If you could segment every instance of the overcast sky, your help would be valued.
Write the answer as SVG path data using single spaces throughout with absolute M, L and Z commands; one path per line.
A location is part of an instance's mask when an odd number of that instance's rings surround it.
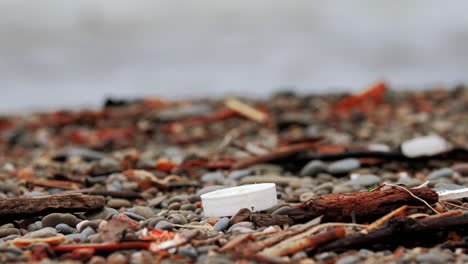
M 266 96 L 281 87 L 293 87 L 302 92 L 327 92 L 331 89 L 356 91 L 379 79 L 385 79 L 394 87 L 410 87 L 417 88 L 435 85 L 451 85 L 468 81 L 468 2 L 464 1 L 391 1 L 213 1 L 99 1 L 95 0 L 67 1 L 63 0 L 21 1 L 0 1 L 0 112 L 29 108 L 46 108 L 99 105 L 107 95 L 127 96 L 160 95 L 168 97 L 219 96 L 226 94 L 249 96 Z

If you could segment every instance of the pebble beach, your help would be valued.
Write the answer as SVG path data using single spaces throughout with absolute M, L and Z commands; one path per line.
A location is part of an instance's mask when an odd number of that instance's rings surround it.
M 278 92 L 265 99 L 233 98 L 177 100 L 149 97 L 127 100 L 123 98 L 108 98 L 99 109 L 12 114 L 0 117 L 0 262 L 5 263 L 261 263 L 467 263 L 468 230 L 462 226 L 437 228 L 428 233 L 409 233 L 411 239 L 403 243 L 388 240 L 331 251 L 332 243 L 353 235 L 385 229 L 396 216 L 426 222 L 436 215 L 464 215 L 468 209 L 468 197 L 452 191 L 468 188 L 468 88 L 461 86 L 450 88 L 433 88 L 417 91 L 402 91 L 378 82 L 362 92 L 312 95 L 298 95 L 291 91 Z M 399 186 L 406 190 L 425 187 L 439 196 L 438 201 L 427 206 L 416 200 L 398 213 L 370 229 L 369 225 L 400 207 L 391 208 L 381 216 L 340 215 L 339 222 L 352 225 L 341 227 L 341 235 L 321 241 L 318 236 L 332 230 L 327 226 L 308 236 L 316 242 L 302 247 L 286 240 L 321 225 L 337 221 L 312 217 L 298 221 L 294 210 L 308 202 L 332 194 L 374 193 L 387 189 L 400 190 Z M 230 215 L 206 216 L 202 199 L 204 194 L 233 187 L 261 183 L 274 183 L 276 192 L 275 206 L 258 210 L 240 207 L 239 211 Z M 283 242 L 288 251 L 279 253 L 278 245 Z M 394 231 L 393 237 L 396 241 L 400 233 Z

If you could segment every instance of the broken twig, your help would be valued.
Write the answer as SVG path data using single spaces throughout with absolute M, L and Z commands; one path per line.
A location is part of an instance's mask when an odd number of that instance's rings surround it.
M 290 209 L 286 214 L 296 222 L 303 222 L 321 215 L 324 215 L 324 221 L 335 221 L 344 222 L 351 221 L 351 215 L 354 214 L 357 221 L 362 222 L 373 221 L 405 204 L 410 205 L 419 205 L 422 203 L 406 191 L 398 189 L 388 189 L 388 190 L 369 192 L 357 192 L 344 194 L 340 193 L 335 193 L 324 195 L 318 197 L 302 203 Z M 422 188 L 407 189 L 414 195 L 422 199 L 430 204 L 438 202 L 438 194 L 430 188 L 424 187 Z
M 70 194 L 68 195 L 55 195 L 36 197 L 26 197 L 16 198 L 0 199 L 0 217 L 8 219 L 19 219 L 43 215 L 55 212 L 83 212 L 90 211 L 102 208 L 105 206 L 105 199 L 101 196 L 90 196 L 78 194 Z

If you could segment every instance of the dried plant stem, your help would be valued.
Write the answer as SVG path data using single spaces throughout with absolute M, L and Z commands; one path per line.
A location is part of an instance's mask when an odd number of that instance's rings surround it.
M 437 214 L 441 214 L 436 210 L 428 203 L 423 199 L 413 194 L 411 191 L 404 187 L 398 185 L 386 183 L 382 184 L 384 185 L 401 189 L 405 191 L 411 195 L 414 198 L 422 202 L 423 203 L 434 212 Z
M 395 215 L 407 209 L 408 207 L 408 205 L 404 205 L 398 208 L 399 209 L 394 210 L 391 212 L 375 221 L 366 227 L 365 230 L 368 231 L 376 228 L 391 218 Z

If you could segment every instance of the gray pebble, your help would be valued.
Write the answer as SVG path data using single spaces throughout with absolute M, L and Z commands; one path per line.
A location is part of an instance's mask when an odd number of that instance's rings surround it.
M 230 227 L 227 232 L 241 232 L 239 233 L 253 232 L 253 229 L 255 229 L 255 225 L 251 222 L 244 221 L 235 224 Z
M 55 228 L 51 227 L 46 227 L 39 230 L 28 233 L 22 237 L 27 238 L 42 238 L 51 237 L 57 235 L 57 231 Z
M 162 217 L 154 217 L 147 220 L 148 221 L 147 226 L 153 228 L 157 225 L 156 224 L 160 222 L 161 221 L 167 221 L 166 218 Z
M 1 224 L 0 229 L 7 228 L 15 228 L 15 225 L 12 223 L 8 223 L 3 225 L 2 226 Z
M 326 170 L 326 164 L 319 160 L 313 160 L 308 163 L 301 169 L 300 174 L 302 176 L 315 176 L 317 173 L 322 172 Z
M 223 173 L 221 172 L 211 172 L 204 174 L 201 178 L 201 179 L 203 182 L 212 182 L 216 181 L 220 182 L 224 180 L 225 178 Z
M 187 224 L 188 222 L 185 216 L 184 216 L 180 214 L 173 213 L 168 216 L 168 221 L 174 224 L 178 224 L 183 225 Z
M 84 229 L 81 233 L 81 236 L 82 234 L 85 239 L 86 239 L 91 235 L 95 234 L 96 232 L 90 227 L 88 227 Z
M 47 193 L 36 191 L 31 191 L 33 192 L 29 192 L 25 195 L 28 197 L 36 197 L 45 196 L 46 194 Z
M 11 235 L 9 235 L 5 237 L 1 238 L 0 237 L 0 241 L 7 241 L 15 239 L 20 237 L 19 235 L 13 234 Z
M 361 262 L 361 257 L 359 256 L 347 256 L 342 258 L 340 258 L 337 262 L 336 260 L 335 264 L 354 264 L 359 262 L 360 260 Z
M 127 182 L 127 181 L 122 183 L 122 190 L 125 191 L 138 191 L 139 189 L 139 184 L 136 182 Z
M 213 228 L 213 230 L 218 231 L 224 231 L 228 226 L 230 221 L 229 218 L 225 217 L 224 217 L 217 221 Z
M 159 196 L 150 200 L 149 202 L 148 200 L 148 206 L 151 207 L 156 207 L 160 205 L 163 201 L 167 199 L 167 196 L 162 195 L 164 196 Z
M 179 195 L 172 197 L 167 201 L 169 205 L 170 204 L 171 204 L 175 202 L 179 202 L 179 203 L 183 201 L 184 200 L 188 199 L 188 196 L 184 195 Z
M 20 235 L 20 231 L 16 228 L 4 228 L 0 229 L 0 238 L 6 237 L 10 235 Z
M 134 213 L 130 212 L 124 212 L 123 214 L 131 218 L 132 219 L 139 221 L 143 221 L 147 218 L 144 218 L 144 217 Z
M 156 216 L 152 210 L 151 209 L 151 208 L 143 206 L 137 206 L 133 208 L 131 209 L 133 210 L 129 210 L 129 211 L 141 216 L 145 218 L 145 219 L 149 218 L 154 217 Z
M 171 223 L 167 221 L 166 221 L 162 220 L 164 221 L 160 221 L 155 225 L 155 229 L 161 230 L 165 230 L 172 231 L 174 229 L 174 225 Z
M 198 255 L 196 249 L 192 247 L 182 247 L 177 250 L 177 254 L 183 256 L 188 257 L 193 259 L 197 258 Z
M 107 206 L 112 208 L 116 208 L 117 209 L 123 207 L 131 207 L 132 205 L 132 204 L 129 200 L 123 199 L 111 199 L 107 202 Z
M 450 168 L 444 168 L 437 170 L 430 173 L 427 177 L 428 180 L 432 180 L 442 178 L 444 177 L 449 178 L 454 174 L 454 170 Z
M 466 163 L 459 163 L 452 166 L 452 169 L 457 172 L 461 175 L 464 176 L 468 176 L 468 162 L 464 162 Z
M 237 180 L 250 175 L 252 174 L 252 170 L 248 169 L 243 169 L 239 170 L 235 170 L 230 173 L 227 177 L 232 180 Z
M 86 240 L 86 237 L 82 234 L 80 233 L 76 233 L 78 234 L 72 234 L 66 235 L 67 240 L 74 241 L 78 241 L 80 242 Z
M 344 174 L 352 171 L 353 170 L 357 169 L 360 167 L 360 163 L 357 159 L 349 158 L 350 159 L 345 159 L 334 162 L 330 164 L 327 170 L 329 173 L 334 174 Z
M 198 208 L 195 205 L 191 204 L 185 204 L 181 206 L 180 209 L 180 210 L 193 211 L 194 211 Z
M 200 221 L 200 217 L 198 215 L 194 213 L 191 213 L 187 215 L 186 218 L 188 222 L 199 221 Z
M 61 233 L 65 235 L 67 235 L 75 232 L 75 229 L 66 224 L 61 223 L 61 224 L 56 225 L 55 228 L 56 229 Z
M 170 204 L 169 203 L 168 209 L 171 210 L 178 210 L 182 207 L 181 206 L 180 202 L 174 202 Z
M 77 147 L 71 147 L 73 148 L 69 148 L 64 151 L 64 154 L 69 157 L 72 156 L 78 156 L 82 157 L 87 160 L 92 161 L 96 160 L 100 160 L 108 157 L 106 153 L 100 152 L 93 150 L 85 148 Z
M 74 228 L 79 221 L 77 217 L 69 213 L 53 213 L 46 216 L 42 219 L 42 223 L 43 227 L 54 227 L 59 224 L 62 223 L 66 224 Z
M 352 175 L 351 176 L 351 180 L 347 183 L 349 184 L 356 187 L 365 187 L 379 184 L 381 182 L 381 178 L 375 175 L 367 174 L 369 175 L 354 174 Z
M 349 193 L 354 191 L 354 188 L 352 186 L 345 184 L 340 184 L 335 186 L 334 185 L 332 192 L 335 193 Z
M 188 198 L 188 199 L 190 202 L 191 203 L 195 203 L 199 201 L 201 201 L 201 197 L 199 195 L 193 194 L 195 195 L 190 195 Z
M 119 214 L 119 212 L 113 208 L 105 207 L 104 208 L 98 211 L 89 213 L 86 214 L 86 218 L 89 220 L 103 219 L 105 220 L 110 218 L 110 216 L 117 215 Z
M 366 249 L 360 249 L 359 251 L 359 255 L 362 257 L 368 257 L 374 254 L 374 252 L 370 250 Z M 391 253 L 392 255 L 392 252 Z
M 10 246 L 7 248 L 8 252 L 10 252 L 16 255 L 22 255 L 24 253 L 22 249 L 16 246 Z
M 98 224 L 95 222 L 87 220 L 84 220 L 77 224 L 76 227 L 78 231 L 79 232 L 80 232 L 86 228 L 89 227 L 94 228 L 92 229 L 97 230 L 98 228 Z
M 42 223 L 41 221 L 37 221 L 33 223 L 32 223 L 27 226 L 27 230 L 31 232 L 32 231 L 34 231 L 42 228 Z
M 450 262 L 452 259 L 451 257 L 443 254 L 430 252 L 428 253 L 422 254 L 416 257 L 416 259 L 419 263 L 430 264 L 442 264 Z
M 330 182 L 325 182 L 321 184 L 312 190 L 312 192 L 316 192 L 316 193 L 320 190 L 325 190 L 329 192 L 327 193 L 331 192 L 334 186 L 334 183 Z
M 465 186 L 456 184 L 446 183 L 437 183 L 434 187 L 433 189 L 436 191 L 445 190 L 456 190 L 466 188 Z
M 206 246 L 201 246 L 197 248 L 197 252 L 200 254 L 204 254 L 211 250 L 220 248 L 216 245 L 204 245 Z M 211 261 L 210 263 L 212 263 Z
M 199 190 L 198 190 L 196 194 L 200 196 L 206 193 L 207 193 L 218 190 L 223 189 L 227 188 L 226 187 L 221 185 L 211 185 L 213 186 L 208 186 L 203 188 Z
M 291 207 L 289 206 L 285 206 L 280 208 L 279 208 L 272 212 L 272 215 L 285 215 L 290 208 L 291 210 Z

